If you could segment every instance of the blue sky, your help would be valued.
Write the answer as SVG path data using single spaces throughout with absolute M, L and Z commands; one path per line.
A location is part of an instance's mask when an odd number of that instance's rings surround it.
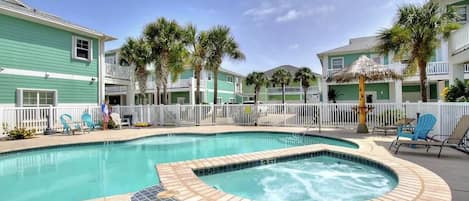
M 73 22 L 113 36 L 119 40 L 106 43 L 106 50 L 120 47 L 125 39 L 130 36 L 139 36 L 144 26 L 160 17 L 176 20 L 182 24 L 193 23 L 200 29 L 207 29 L 213 25 L 222 24 L 230 27 L 234 36 L 240 45 L 247 58 L 244 62 L 236 62 L 228 61 L 224 62 L 223 67 L 245 74 L 254 71 L 261 71 L 285 64 L 310 67 L 316 72 L 320 72 L 321 66 L 316 54 L 323 51 L 347 44 L 349 38 L 373 35 L 382 28 L 390 26 L 395 15 L 397 8 L 405 2 L 421 2 L 422 0 L 411 1 L 407 0 L 241 0 L 237 1 L 223 0 L 174 0 L 170 1 L 140 0 L 81 0 L 77 1 L 65 0 L 24 0 L 31 6 L 58 16 Z

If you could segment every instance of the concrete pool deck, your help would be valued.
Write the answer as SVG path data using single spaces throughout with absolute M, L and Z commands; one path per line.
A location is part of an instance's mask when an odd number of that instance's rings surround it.
M 419 200 L 465 200 L 469 195 L 468 185 L 469 181 L 467 171 L 463 167 L 468 167 L 469 161 L 469 156 L 452 149 L 444 149 L 441 159 L 436 158 L 434 151 L 428 154 L 423 150 L 410 150 L 404 149 L 395 157 L 387 151 L 387 146 L 394 137 L 388 136 L 386 137 L 367 134 L 356 134 L 349 130 L 337 129 L 323 129 L 321 135 L 346 139 L 353 141 L 360 145 L 360 149 L 356 150 L 318 145 L 310 145 L 302 147 L 296 147 L 283 150 L 275 150 L 252 153 L 251 154 L 267 153 L 266 157 L 271 157 L 276 154 L 294 153 L 324 149 L 331 149 L 343 152 L 353 152 L 349 154 L 362 155 L 367 158 L 379 160 L 386 160 L 385 165 L 399 164 L 414 173 L 407 176 L 414 176 L 418 173 L 415 178 L 407 181 L 411 182 L 400 189 L 396 188 L 393 192 L 404 193 L 405 197 L 397 196 L 380 199 L 383 200 L 412 200 L 412 195 Z M 0 153 L 35 148 L 61 145 L 111 141 L 125 141 L 148 136 L 161 134 L 190 132 L 205 133 L 237 131 L 268 131 L 301 132 L 306 128 L 290 127 L 255 127 L 233 126 L 202 126 L 198 127 L 172 127 L 102 131 L 96 131 L 89 134 L 70 136 L 58 135 L 46 136 L 40 135 L 32 139 L 13 141 L 0 141 Z M 113 196 L 105 198 L 100 198 L 95 200 L 130 200 L 132 193 Z M 238 162 L 243 158 L 248 159 L 249 154 L 241 154 L 239 159 L 230 159 L 238 155 L 228 157 L 227 163 Z M 171 164 L 161 164 L 161 168 L 166 168 L 167 171 L 173 171 Z M 164 173 L 159 172 L 160 176 L 168 178 L 176 178 Z M 428 168 L 444 178 L 445 182 L 439 177 L 424 168 Z M 407 162 L 406 160 L 417 163 L 425 167 L 423 168 L 413 163 Z M 186 165 L 181 167 L 191 167 L 188 161 Z M 164 186 L 166 179 L 161 179 Z M 408 192 L 414 189 L 419 192 Z M 317 130 L 311 132 L 318 135 Z M 214 165 L 218 163 L 211 164 L 210 162 L 206 165 Z M 196 194 L 194 200 L 199 199 Z M 187 173 L 186 169 L 180 171 Z M 417 184 L 422 181 L 422 186 Z M 419 186 L 424 188 L 415 189 Z M 452 168 L 449 171 L 446 167 Z M 451 191 L 446 182 L 450 185 Z M 184 164 L 180 162 L 175 164 Z M 428 178 L 429 182 L 425 183 Z M 201 161 L 209 159 L 202 159 Z

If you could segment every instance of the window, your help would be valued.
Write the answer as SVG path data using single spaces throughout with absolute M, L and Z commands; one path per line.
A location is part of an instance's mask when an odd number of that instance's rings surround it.
M 73 39 L 73 58 L 76 59 L 80 60 L 91 61 L 92 59 L 92 41 L 88 39 L 86 39 L 79 37 L 74 36 Z
M 370 56 L 372 60 L 378 64 L 384 64 L 384 56 L 382 56 L 378 54 L 371 54 Z
M 467 8 L 464 4 L 463 6 L 455 6 L 455 10 L 458 16 L 459 17 L 458 22 L 466 22 L 467 20 Z
M 234 104 L 232 103 L 236 103 L 236 99 L 235 98 L 231 98 L 229 99 L 230 103 Z
M 113 54 L 113 56 L 106 56 L 105 59 L 105 63 L 108 64 L 116 64 L 116 58 Z
M 56 93 L 58 93 L 54 90 L 45 90 L 39 89 L 41 90 L 27 89 L 19 89 L 17 90 L 18 96 L 17 101 L 17 105 L 21 107 L 46 107 L 52 105 L 56 105 Z
M 332 69 L 342 69 L 344 66 L 344 58 L 342 57 L 338 57 L 334 58 L 331 58 L 331 65 Z
M 234 80 L 233 76 L 227 76 L 226 80 L 227 78 L 227 82 L 233 82 Z
M 218 97 L 217 100 L 217 104 L 222 104 L 222 97 Z

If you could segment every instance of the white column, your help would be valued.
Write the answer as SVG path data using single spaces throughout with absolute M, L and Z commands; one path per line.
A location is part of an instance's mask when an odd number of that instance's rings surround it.
M 462 64 L 454 64 L 450 62 L 449 65 L 449 80 L 450 84 L 454 84 L 454 80 L 457 79 L 461 80 L 462 82 L 464 79 L 464 65 Z
M 322 59 L 322 65 L 323 63 L 322 70 L 323 74 L 321 86 L 322 97 L 322 101 L 325 103 L 327 103 L 329 101 L 328 98 L 328 84 L 326 81 L 329 75 L 328 74 L 329 65 L 328 62 L 328 56 L 324 56 L 324 57 L 320 59 Z
M 105 96 L 105 73 L 106 71 L 105 56 L 104 39 L 100 39 L 98 40 L 99 44 L 99 49 L 98 68 L 98 102 L 99 100 L 98 104 L 104 102 Z
M 190 101 L 189 99 L 191 105 L 194 105 L 195 103 L 195 97 L 194 90 L 195 92 L 196 79 L 192 78 L 191 79 L 191 84 L 189 94 Z
M 396 80 L 394 83 L 394 92 L 395 96 L 394 94 L 395 102 L 398 103 L 402 103 L 402 81 L 400 80 Z
M 129 105 L 135 105 L 135 81 L 134 76 L 132 73 L 130 76 L 130 82 L 128 86 L 127 85 L 126 98 L 126 104 Z M 132 68 L 130 72 L 134 72 L 134 67 L 130 67 Z
M 443 92 L 443 91 L 445 87 L 445 81 L 443 80 L 439 80 L 437 83 L 437 88 L 438 100 L 440 101 L 444 101 L 444 98 L 439 95 Z

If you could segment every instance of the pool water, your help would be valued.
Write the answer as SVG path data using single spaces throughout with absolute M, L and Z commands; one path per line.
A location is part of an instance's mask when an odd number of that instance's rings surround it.
M 172 135 L 158 136 L 120 143 L 99 143 L 84 145 L 67 146 L 18 152 L 0 155 L 0 200 L 19 201 L 34 200 L 38 201 L 69 200 L 80 200 L 138 191 L 142 189 L 159 183 L 154 166 L 159 163 L 171 162 L 267 150 L 319 143 L 357 148 L 355 144 L 345 141 L 313 136 L 302 136 L 285 133 L 276 133 L 244 132 L 240 133 L 219 134 L 206 136 L 194 135 Z
M 351 201 L 368 200 L 384 194 L 392 190 L 397 184 L 397 180 L 394 175 L 383 170 L 359 163 L 328 156 L 319 156 L 311 158 L 284 162 L 239 170 L 200 177 L 206 183 L 219 189 L 231 194 L 258 201 L 327 201 L 332 200 L 337 201 L 344 200 Z

